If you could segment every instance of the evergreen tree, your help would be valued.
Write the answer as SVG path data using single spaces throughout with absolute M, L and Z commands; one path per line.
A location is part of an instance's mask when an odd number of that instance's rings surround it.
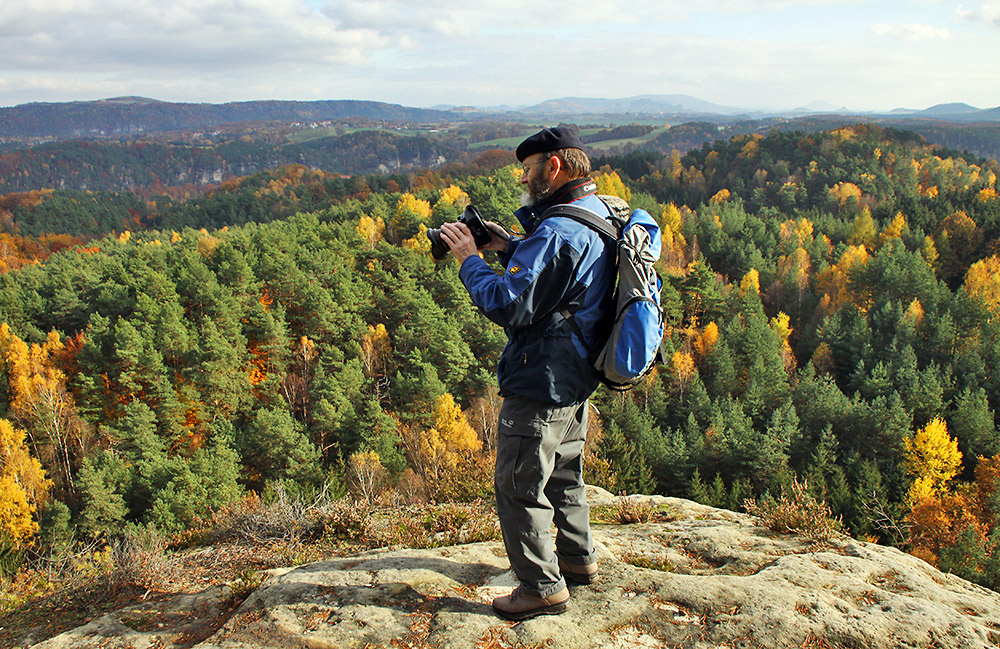
M 1000 452 L 1000 438 L 996 430 L 994 413 L 989 403 L 985 390 L 966 388 L 955 399 L 949 419 L 950 427 L 959 443 L 959 447 L 968 469 L 975 458 L 982 456 L 991 457 Z

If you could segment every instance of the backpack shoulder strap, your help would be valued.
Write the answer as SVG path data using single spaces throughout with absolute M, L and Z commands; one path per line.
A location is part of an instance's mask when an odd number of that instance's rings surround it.
M 570 218 L 590 227 L 609 239 L 616 242 L 620 235 L 618 227 L 608 219 L 599 216 L 591 211 L 577 206 L 566 204 L 560 204 L 548 208 L 540 217 L 540 221 L 553 216 L 561 216 Z
M 617 217 L 604 218 L 586 209 L 577 206 L 566 204 L 559 204 L 549 208 L 539 217 L 539 222 L 549 217 L 558 216 L 570 218 L 585 225 L 598 232 L 605 240 L 608 245 L 617 246 L 621 233 Z M 572 312 L 563 307 L 558 309 L 558 313 L 568 321 L 574 332 L 583 345 L 588 347 L 591 362 L 597 351 L 589 348 Z M 617 282 L 613 281 L 609 286 L 605 299 L 612 303 L 616 290 Z M 609 207 L 610 211 L 615 212 L 614 208 Z M 610 312 L 614 311 L 613 306 Z

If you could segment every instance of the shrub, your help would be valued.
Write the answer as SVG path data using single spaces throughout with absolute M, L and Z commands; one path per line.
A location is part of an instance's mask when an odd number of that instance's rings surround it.
M 179 571 L 178 561 L 165 553 L 169 540 L 152 526 L 128 528 L 123 538 L 113 543 L 111 547 L 112 566 L 111 580 L 126 584 L 139 586 L 149 589 L 162 589 Z
M 628 553 L 622 556 L 623 561 L 631 565 L 642 568 L 656 570 L 664 572 L 672 572 L 675 568 L 674 564 L 665 556 L 654 555 L 652 556 Z
M 657 509 L 652 500 L 643 500 L 638 498 L 622 497 L 618 500 L 616 515 L 619 524 L 627 524 L 646 523 L 650 521 Z
M 764 526 L 773 531 L 799 534 L 814 540 L 825 540 L 838 533 L 842 526 L 839 518 L 833 518 L 831 511 L 824 501 L 816 500 L 808 491 L 807 481 L 799 482 L 793 478 L 790 488 L 784 490 L 779 500 L 765 499 L 759 502 L 755 499 L 748 499 L 744 501 L 745 510 Z
M 241 506 L 234 511 L 229 526 L 239 536 L 255 543 L 265 543 L 281 541 L 297 541 L 318 536 L 324 531 L 325 522 L 323 513 L 333 505 L 325 488 L 311 498 L 301 493 L 297 495 L 290 494 L 283 482 L 279 481 L 269 487 L 267 500 L 253 496 L 248 497 L 241 501 Z
M 475 501 L 471 503 L 454 503 L 438 506 L 418 508 L 409 512 L 399 512 L 387 521 L 388 525 L 375 535 L 374 542 L 384 545 L 403 545 L 416 548 L 440 547 L 500 539 L 501 534 L 498 521 L 492 507 L 481 501 Z

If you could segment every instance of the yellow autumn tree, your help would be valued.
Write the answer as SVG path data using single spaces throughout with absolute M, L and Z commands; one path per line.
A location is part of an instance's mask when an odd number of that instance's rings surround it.
M 436 400 L 432 427 L 428 429 L 412 426 L 403 429 L 403 440 L 412 466 L 425 481 L 432 496 L 456 492 L 469 474 L 480 473 L 475 469 L 476 461 L 474 454 L 481 449 L 481 441 L 450 393 L 445 393 Z
M 431 247 L 430 239 L 425 235 L 428 229 L 425 223 L 421 223 L 418 227 L 418 231 L 414 236 L 404 240 L 401 244 L 402 247 L 416 252 L 429 254 Z
M 597 186 L 597 193 L 600 194 L 617 196 L 627 201 L 631 201 L 631 191 L 624 183 L 617 172 L 606 167 L 592 176 L 592 177 Z
M 60 479 L 60 484 L 71 492 L 74 490 L 72 464 L 73 448 L 82 446 L 82 424 L 66 385 L 66 376 L 57 366 L 54 356 L 63 351 L 65 347 L 56 331 L 50 332 L 45 343 L 28 345 L 11 331 L 5 322 L 0 327 L 0 362 L 6 367 L 10 390 L 10 411 L 17 423 L 23 426 L 31 436 L 32 443 L 44 453 L 42 458 L 52 469 L 52 474 Z
M 362 365 L 366 376 L 371 377 L 377 376 L 383 369 L 391 353 L 391 344 L 385 324 L 379 323 L 375 326 L 369 325 L 367 333 L 362 340 Z
M 662 222 L 665 227 L 669 227 L 675 233 L 681 230 L 683 219 L 681 212 L 674 203 L 671 203 L 665 207 L 662 216 Z
M 374 326 L 369 325 L 367 333 L 362 337 L 362 352 L 361 356 L 362 368 L 366 376 L 372 380 L 376 398 L 380 400 L 388 387 L 389 383 L 386 373 L 386 367 L 392 355 L 392 347 L 387 330 L 384 324 L 380 323 Z
M 848 239 L 848 243 L 852 245 L 860 245 L 868 247 L 874 247 L 878 239 L 878 232 L 877 225 L 873 218 L 869 209 L 865 206 L 855 219 L 852 225 L 851 232 Z
M 946 422 L 939 418 L 935 418 L 917 432 L 915 436 L 904 438 L 905 452 L 904 465 L 907 473 L 915 479 L 908 493 L 907 500 L 911 507 L 919 504 L 922 500 L 941 495 L 961 468 L 962 455 L 958 448 L 958 440 L 950 437 Z
M 383 238 L 385 230 L 385 225 L 384 221 L 380 216 L 373 218 L 370 216 L 364 215 L 360 217 L 356 230 L 358 234 L 365 243 L 369 250 L 374 250 L 377 245 Z
M 469 204 L 469 197 L 464 190 L 455 185 L 451 185 L 443 190 L 436 205 L 453 205 L 458 204 L 463 206 Z
M 850 246 L 845 250 L 837 264 L 828 266 L 816 275 L 815 284 L 818 293 L 825 293 L 830 299 L 830 309 L 834 310 L 847 303 L 851 302 L 853 297 L 848 290 L 847 283 L 847 276 L 851 270 L 864 266 L 869 260 L 869 254 L 864 245 Z
M 808 252 L 803 247 L 798 247 L 790 254 L 779 257 L 778 264 L 778 275 L 782 282 L 787 286 L 796 288 L 800 299 L 803 293 L 808 286 L 812 265 Z
M 781 224 L 779 229 L 779 233 L 782 243 L 797 247 L 801 247 L 813 241 L 814 226 L 812 222 L 804 217 L 796 220 L 792 219 L 786 221 Z
M 694 377 L 695 369 L 695 364 L 692 356 L 682 351 L 677 351 L 672 356 L 671 363 L 672 375 L 673 381 L 681 393 L 689 386 Z
M 671 203 L 664 210 L 661 216 L 662 227 L 661 231 L 662 247 L 661 257 L 666 265 L 673 268 L 681 268 L 686 264 L 685 251 L 687 243 L 682 232 L 683 216 L 675 204 Z
M 713 321 L 706 325 L 698 335 L 693 340 L 692 345 L 696 358 L 700 360 L 704 358 L 715 346 L 719 337 L 719 329 L 717 323 Z
M 31 455 L 27 447 L 25 430 L 15 428 L 7 419 L 0 419 L 0 542 L 6 540 L 16 547 L 23 547 L 40 530 L 34 515 L 38 507 L 46 502 L 52 482 L 47 479 L 39 461 Z
M 790 318 L 785 312 L 779 312 L 775 317 L 770 320 L 770 327 L 779 337 L 782 342 L 782 357 L 786 370 L 790 371 L 795 368 L 796 363 L 794 354 L 790 346 L 789 338 L 793 330 L 790 324 Z
M 1000 256 L 995 255 L 972 264 L 966 274 L 964 286 L 967 293 L 978 300 L 995 316 L 1000 312 Z
M 879 244 L 880 246 L 894 239 L 899 239 L 907 230 L 907 225 L 905 217 L 900 210 L 888 224 L 879 236 Z
M 387 486 L 388 473 L 382 465 L 380 456 L 377 452 L 370 450 L 353 453 L 348 460 L 347 473 L 349 490 L 358 499 L 374 504 Z
M 404 239 L 415 238 L 421 227 L 426 228 L 426 223 L 431 215 L 432 210 L 429 202 L 418 198 L 411 193 L 404 193 L 397 202 L 396 212 L 389 225 L 391 242 L 399 243 Z
M 731 193 L 727 188 L 721 189 L 709 199 L 709 204 L 719 204 L 724 203 L 731 198 Z
M 741 296 L 745 296 L 751 293 L 760 294 L 760 282 L 759 273 L 756 269 L 752 268 L 742 277 L 739 288 Z
M 936 269 L 939 258 L 939 255 L 936 244 L 931 236 L 926 235 L 920 249 L 920 254 L 929 266 Z
M 402 217 L 408 215 L 416 216 L 420 220 L 425 220 L 431 215 L 431 207 L 428 201 L 416 198 L 412 193 L 405 193 L 399 199 L 397 205 L 397 217 Z
M 923 307 L 919 300 L 915 298 L 909 305 L 900 318 L 900 325 L 907 327 L 913 330 L 920 326 L 925 316 L 925 312 Z
M 451 185 L 442 190 L 432 209 L 432 216 L 431 223 L 436 224 L 453 221 L 458 219 L 465 207 L 469 205 L 470 199 L 468 195 L 459 187 L 455 185 Z
M 834 354 L 828 343 L 824 342 L 818 345 L 812 356 L 811 360 L 815 370 L 819 373 L 833 374 L 836 370 L 836 362 Z
M 849 182 L 840 182 L 829 188 L 828 193 L 828 198 L 842 208 L 852 202 L 856 203 L 860 201 L 862 193 L 858 186 Z

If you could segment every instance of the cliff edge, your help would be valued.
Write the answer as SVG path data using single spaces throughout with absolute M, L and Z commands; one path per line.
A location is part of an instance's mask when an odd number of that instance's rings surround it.
M 426 550 L 388 549 L 273 571 L 232 614 L 222 604 L 230 594 L 223 587 L 108 614 L 88 624 L 34 645 L 28 638 L 18 646 L 42 649 L 134 648 L 261 649 L 297 647 L 311 648 L 574 649 L 757 647 L 974 648 L 1000 646 L 1000 594 L 943 573 L 924 562 L 895 549 L 844 538 L 816 542 L 758 527 L 750 517 L 674 498 L 651 497 L 669 513 L 668 519 L 636 525 L 595 525 L 601 572 L 597 584 L 571 587 L 570 611 L 517 623 L 503 621 L 492 612 L 489 602 L 515 586 L 501 543 L 489 542 Z M 596 489 L 591 496 L 592 505 L 612 505 L 618 498 Z

